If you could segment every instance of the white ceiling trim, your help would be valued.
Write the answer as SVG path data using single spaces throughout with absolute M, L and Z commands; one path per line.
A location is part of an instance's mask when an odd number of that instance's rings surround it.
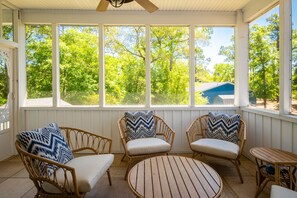
M 246 22 L 250 22 L 254 20 L 258 17 L 264 14 L 272 8 L 279 4 L 279 0 L 260 0 L 262 1 L 256 0 L 251 0 L 243 9 L 244 17 L 243 15 L 243 20 Z
M 93 11 L 84 11 L 62 10 L 22 10 L 21 13 L 21 19 L 23 23 L 49 23 L 72 24 L 115 24 L 115 25 L 119 24 L 123 25 L 124 24 L 139 24 L 162 25 L 185 25 L 222 26 L 234 26 L 236 22 L 236 12 L 182 12 L 164 11 L 150 14 L 146 12 L 140 11 L 109 11 L 104 13 L 100 13 Z

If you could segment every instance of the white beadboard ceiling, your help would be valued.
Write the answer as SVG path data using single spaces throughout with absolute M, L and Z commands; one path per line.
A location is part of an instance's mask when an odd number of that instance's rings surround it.
M 161 11 L 235 11 L 244 7 L 250 0 L 151 0 L 159 9 Z M 6 1 L 21 9 L 59 9 L 82 10 L 95 10 L 100 0 L 8 0 Z M 140 11 L 144 9 L 134 1 L 130 3 L 125 4 L 120 8 L 114 8 L 109 5 L 108 10 L 116 10 L 114 9 L 129 11 Z

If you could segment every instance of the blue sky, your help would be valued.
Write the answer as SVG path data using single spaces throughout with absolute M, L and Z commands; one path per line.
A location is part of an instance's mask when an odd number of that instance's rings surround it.
M 293 12 L 292 15 L 293 29 L 297 30 L 297 1 L 295 0 L 291 1 L 293 2 L 292 7 Z
M 279 6 L 276 6 L 276 7 L 270 10 L 263 15 L 261 15 L 261 16 L 250 23 L 250 26 L 253 26 L 255 24 L 261 25 L 262 26 L 267 24 L 266 19 L 270 16 L 274 14 L 279 13 Z
M 218 55 L 221 46 L 227 46 L 231 45 L 231 41 L 230 40 L 232 36 L 234 33 L 234 28 L 230 27 L 217 27 L 213 28 L 214 32 L 210 41 L 210 45 L 207 47 L 203 48 L 205 56 L 211 58 L 211 62 L 208 66 L 209 71 L 213 71 L 213 66 L 218 63 L 223 63 L 225 58 L 226 57 Z M 250 23 L 250 26 L 255 25 L 253 24 L 265 25 L 267 24 L 266 19 L 267 18 L 273 14 L 278 13 L 279 13 L 279 6 L 277 6 L 255 20 Z M 293 28 L 297 30 L 297 0 L 293 2 L 292 8 L 293 12 L 293 24 L 294 24 Z
M 210 57 L 211 58 L 211 62 L 209 64 L 207 68 L 211 71 L 213 71 L 213 68 L 215 64 L 220 63 L 224 63 L 225 56 L 222 56 L 218 55 L 219 51 L 221 46 L 230 46 L 231 44 L 231 39 L 233 34 L 234 36 L 234 28 L 232 27 L 214 27 L 213 29 L 213 33 L 210 41 L 210 45 L 206 47 L 203 48 L 203 51 L 206 57 Z

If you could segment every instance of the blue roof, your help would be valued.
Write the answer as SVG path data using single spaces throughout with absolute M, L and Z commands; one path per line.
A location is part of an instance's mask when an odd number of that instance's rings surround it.
M 200 83 L 198 87 L 197 86 L 196 91 L 202 91 L 202 92 L 206 91 L 222 86 L 227 84 L 234 85 L 233 83 L 227 82 L 212 82 L 210 83 Z

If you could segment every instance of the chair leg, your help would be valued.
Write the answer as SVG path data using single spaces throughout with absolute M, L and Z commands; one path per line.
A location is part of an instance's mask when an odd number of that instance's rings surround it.
M 123 161 L 126 156 L 126 154 L 124 154 L 121 160 L 121 163 Z
M 130 170 L 131 169 L 132 161 L 133 160 L 129 159 L 128 165 L 125 175 L 124 179 L 127 180 L 127 177 Z
M 107 170 L 107 171 L 109 183 L 110 187 L 112 185 L 110 173 L 110 169 Z
M 240 178 L 241 183 L 243 183 L 243 179 L 239 168 L 239 164 L 238 160 L 235 160 L 233 163 L 235 164 L 237 171 L 238 174 Z

